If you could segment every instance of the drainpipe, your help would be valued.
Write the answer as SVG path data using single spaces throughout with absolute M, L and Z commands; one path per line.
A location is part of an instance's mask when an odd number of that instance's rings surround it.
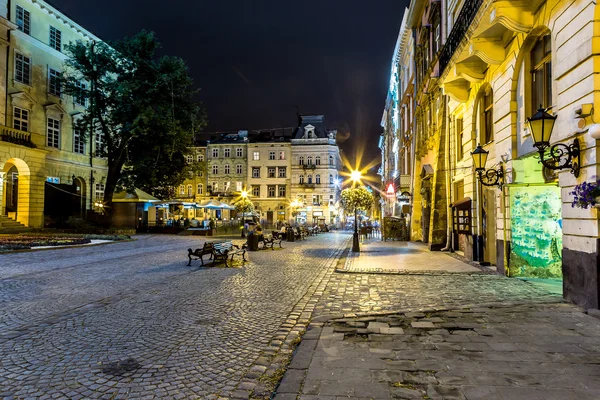
M 94 126 L 93 121 L 94 123 L 94 104 L 95 82 L 95 76 L 93 76 L 90 85 L 91 94 L 90 99 L 90 108 L 91 112 L 89 149 L 90 157 L 90 182 L 89 205 L 89 209 L 93 210 L 94 185 L 93 166 L 93 154 Z M 93 40 L 91 46 L 91 59 L 92 69 L 94 69 L 94 59 L 95 61 L 94 48 L 97 41 Z
M 448 209 L 447 216 L 447 239 L 446 246 L 440 251 L 453 251 L 452 243 L 452 213 L 450 207 L 452 196 L 452 183 L 451 154 L 452 156 L 450 133 L 450 127 L 451 119 L 449 111 L 449 105 L 445 95 L 444 97 L 444 110 L 447 117 L 446 125 L 445 129 L 446 133 L 446 145 L 447 153 L 445 158 L 446 180 L 446 197 Z

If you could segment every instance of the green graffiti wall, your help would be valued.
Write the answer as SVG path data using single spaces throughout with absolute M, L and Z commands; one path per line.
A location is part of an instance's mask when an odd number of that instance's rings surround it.
M 510 187 L 512 241 L 510 259 L 510 276 L 545 278 L 562 278 L 561 268 L 562 262 L 562 223 L 560 190 L 556 185 L 547 186 Z

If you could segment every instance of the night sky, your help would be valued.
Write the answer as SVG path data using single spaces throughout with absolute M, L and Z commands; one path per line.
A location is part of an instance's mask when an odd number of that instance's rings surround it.
M 377 144 L 382 129 L 380 124 L 388 86 L 390 64 L 404 9 L 409 0 L 302 0 L 293 2 L 281 0 L 197 0 L 193 1 L 123 0 L 50 0 L 51 4 L 91 32 L 105 40 L 112 40 L 131 35 L 143 29 L 154 31 L 162 45 L 161 53 L 183 57 L 187 63 L 195 83 L 201 90 L 199 97 L 207 109 L 209 121 L 207 132 L 296 126 L 296 105 L 303 114 L 325 114 L 328 129 L 338 129 L 338 138 L 347 139 L 340 145 L 347 157 L 354 160 L 357 149 L 366 148 L 362 164 L 380 156 Z

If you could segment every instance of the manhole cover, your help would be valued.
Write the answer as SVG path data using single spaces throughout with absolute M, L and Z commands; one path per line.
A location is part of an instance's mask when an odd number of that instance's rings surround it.
M 103 373 L 112 375 L 117 376 L 123 375 L 125 373 L 134 371 L 140 368 L 141 365 L 133 358 L 127 358 L 127 359 L 110 363 L 105 365 L 102 369 Z

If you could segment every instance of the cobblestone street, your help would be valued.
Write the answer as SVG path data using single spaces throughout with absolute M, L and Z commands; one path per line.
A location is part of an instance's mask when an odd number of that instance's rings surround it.
M 140 236 L 137 241 L 91 247 L 0 255 L 0 398 L 132 398 L 148 396 L 158 398 L 200 398 L 230 396 L 253 363 L 269 346 L 275 333 L 287 329 L 299 320 L 306 324 L 310 315 L 289 314 L 300 303 L 310 297 L 309 289 L 331 270 L 349 236 L 341 234 L 327 234 L 300 242 L 283 244 L 284 250 L 254 252 L 250 254 L 251 261 L 243 268 L 198 268 L 199 261 L 187 268 L 187 248 L 202 246 L 197 238 L 169 236 Z

